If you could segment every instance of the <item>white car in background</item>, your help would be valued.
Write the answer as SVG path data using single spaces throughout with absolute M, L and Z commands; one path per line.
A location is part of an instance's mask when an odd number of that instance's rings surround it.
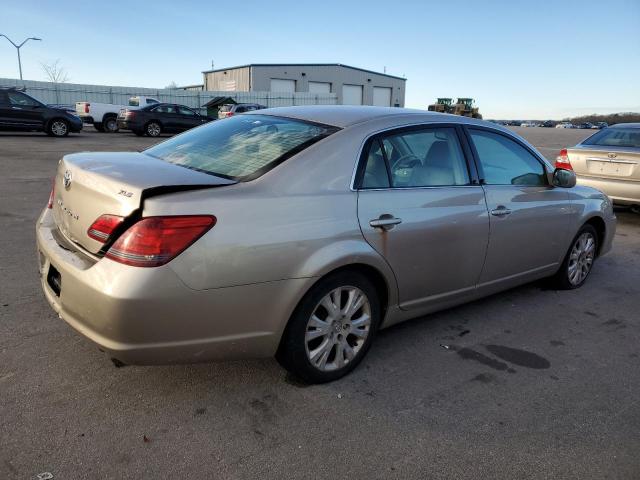
M 101 132 L 114 133 L 119 130 L 117 119 L 119 112 L 124 109 L 133 110 L 146 106 L 160 103 L 158 99 L 144 96 L 132 96 L 129 100 L 128 105 L 123 105 L 93 102 L 76 102 L 76 114 L 82 119 L 84 124 L 92 124 L 97 131 Z
M 568 122 L 564 122 L 557 124 L 555 128 L 562 128 L 571 129 L 575 128 L 574 125 Z

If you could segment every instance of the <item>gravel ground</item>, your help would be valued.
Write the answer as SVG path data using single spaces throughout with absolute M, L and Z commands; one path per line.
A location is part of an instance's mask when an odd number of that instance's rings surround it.
M 618 210 L 619 223 L 613 252 L 598 261 L 587 284 L 575 292 L 558 292 L 534 283 L 382 331 L 363 365 L 345 379 L 327 385 L 306 387 L 291 380 L 273 360 L 234 362 L 184 366 L 115 368 L 103 354 L 54 315 L 40 291 L 36 262 L 34 224 L 47 199 L 56 163 L 62 154 L 82 150 L 140 150 L 154 141 L 127 134 L 108 135 L 89 130 L 58 141 L 39 134 L 0 134 L 0 447 L 0 479 L 35 479 L 41 472 L 50 472 L 54 479 L 137 478 L 345 478 L 522 478 L 640 478 L 640 216 Z M 591 132 L 534 128 L 517 129 L 549 158 Z

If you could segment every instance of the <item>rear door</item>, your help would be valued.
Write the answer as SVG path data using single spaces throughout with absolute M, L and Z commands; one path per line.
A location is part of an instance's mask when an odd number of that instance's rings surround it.
M 468 163 L 459 136 L 461 129 L 450 125 L 412 127 L 394 130 L 373 137 L 367 141 L 361 158 L 355 186 L 358 190 L 358 217 L 365 239 L 388 262 L 395 273 L 399 288 L 400 306 L 405 309 L 417 308 L 467 295 L 474 291 L 482 269 L 489 237 L 489 221 L 482 187 L 477 182 L 473 165 Z
M 8 100 L 7 92 L 0 90 L 0 128 L 10 128 L 13 121 L 11 117 L 12 110 Z
M 479 127 L 467 129 L 477 163 L 478 171 L 485 192 L 490 221 L 490 239 L 487 256 L 480 283 L 485 284 L 502 281 L 516 280 L 523 276 L 534 276 L 545 270 L 555 270 L 564 257 L 572 212 L 568 189 L 553 187 L 549 183 L 544 161 L 525 145 L 506 133 Z
M 38 129 L 42 128 L 45 111 L 45 106 L 29 96 L 17 91 L 8 91 L 7 93 L 10 109 L 8 116 L 9 120 L 13 126 Z

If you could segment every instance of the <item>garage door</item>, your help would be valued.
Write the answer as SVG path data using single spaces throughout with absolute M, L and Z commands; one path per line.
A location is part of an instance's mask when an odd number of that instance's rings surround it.
M 331 88 L 331 84 L 327 82 L 314 82 L 310 81 L 309 84 L 309 93 L 322 94 L 326 94 L 330 93 Z
M 385 87 L 373 87 L 373 106 L 384 106 L 388 107 L 391 106 L 391 88 Z
M 349 85 L 345 84 L 343 87 L 343 105 L 362 105 L 363 95 L 363 87 L 360 85 Z
M 288 92 L 292 93 L 295 92 L 295 80 L 279 79 L 270 79 L 270 92 Z

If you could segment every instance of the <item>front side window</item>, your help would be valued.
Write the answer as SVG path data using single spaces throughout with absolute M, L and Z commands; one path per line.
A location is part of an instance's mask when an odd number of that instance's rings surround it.
M 195 116 L 196 114 L 194 111 L 189 109 L 185 107 L 178 107 L 179 114 L 191 116 Z
M 481 130 L 469 129 L 470 134 L 478 154 L 480 163 L 484 172 L 484 183 L 491 185 L 514 185 L 537 186 L 547 185 L 547 180 L 542 163 L 521 145 L 501 134 Z
M 607 128 L 600 131 L 583 142 L 584 145 L 595 145 L 611 147 L 629 147 L 640 148 L 640 128 L 624 128 Z
M 38 101 L 22 93 L 18 92 L 13 92 L 9 91 L 8 93 L 9 103 L 14 106 L 35 106 L 42 105 Z
M 391 187 L 419 187 L 468 185 L 470 182 L 468 168 L 455 129 L 450 127 L 439 127 L 407 131 L 400 133 L 388 135 L 372 145 L 365 169 L 363 180 L 363 188 L 382 188 L 381 186 L 372 187 L 375 178 L 375 183 L 379 184 L 384 181 L 382 174 L 383 170 L 380 166 L 380 162 L 377 149 L 381 143 L 384 150 L 382 157 L 388 162 L 391 183 Z
M 145 151 L 149 155 L 171 163 L 226 178 L 243 181 L 250 180 L 264 173 L 285 159 L 338 130 L 339 128 L 280 117 L 259 115 L 232 116 L 224 121 L 209 123 L 202 127 L 172 138 Z

